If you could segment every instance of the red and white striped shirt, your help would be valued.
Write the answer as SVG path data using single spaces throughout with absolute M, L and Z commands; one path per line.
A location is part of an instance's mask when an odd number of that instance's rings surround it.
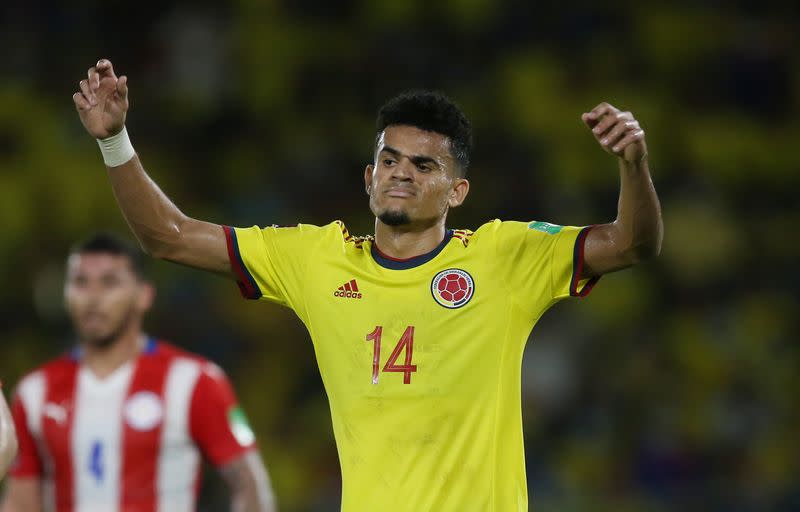
M 202 456 L 218 467 L 254 448 L 254 436 L 244 420 L 229 382 L 220 368 L 208 361 L 151 338 L 140 355 L 103 380 L 97 379 L 74 354 L 54 360 L 25 377 L 17 388 L 12 409 L 19 440 L 19 454 L 11 475 L 16 478 L 37 477 L 42 479 L 45 509 L 60 512 L 181 512 L 195 510 Z

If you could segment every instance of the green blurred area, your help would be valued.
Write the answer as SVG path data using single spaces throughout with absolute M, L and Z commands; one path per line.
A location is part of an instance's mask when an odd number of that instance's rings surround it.
M 595 144 L 579 116 L 603 100 L 633 112 L 646 130 L 654 180 L 661 197 L 666 230 L 662 257 L 631 270 L 605 277 L 587 300 L 556 306 L 535 328 L 524 364 L 523 397 L 531 509 L 539 511 L 800 510 L 800 412 L 792 392 L 800 386 L 797 244 L 800 122 L 800 18 L 796 5 L 698 2 L 563 5 L 478 0 L 346 2 L 240 0 L 223 7 L 211 2 L 143 2 L 122 14 L 96 1 L 76 8 L 12 3 L 0 6 L 0 44 L 9 51 L 0 62 L 0 340 L 0 376 L 12 385 L 26 372 L 68 347 L 72 337 L 61 306 L 62 265 L 70 244 L 97 229 L 128 232 L 110 192 L 96 144 L 83 132 L 70 98 L 89 66 L 104 56 L 130 78 L 129 133 L 150 174 L 188 215 L 230 225 L 324 223 L 340 217 L 354 233 L 370 233 L 372 222 L 362 184 L 363 168 L 371 160 L 374 114 L 387 97 L 411 87 L 439 88 L 460 103 L 474 123 L 476 145 L 468 203 L 450 214 L 451 227 L 476 228 L 488 219 L 543 220 L 576 226 L 613 220 L 619 182 L 615 162 Z M 217 361 L 228 371 L 255 429 L 283 511 L 338 510 L 339 472 L 327 403 L 307 334 L 289 310 L 240 300 L 235 285 L 167 263 L 153 262 L 151 271 L 160 293 L 148 330 Z M 212 479 L 205 510 L 224 504 L 219 482 Z

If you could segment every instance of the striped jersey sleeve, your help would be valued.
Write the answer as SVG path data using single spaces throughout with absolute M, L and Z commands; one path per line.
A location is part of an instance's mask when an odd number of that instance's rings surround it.
M 237 400 L 232 387 L 226 376 L 219 367 L 207 362 L 197 381 L 192 397 L 189 422 L 191 435 L 195 443 L 208 461 L 215 466 L 221 466 L 255 448 L 255 437 Z
M 18 441 L 18 452 L 14 463 L 9 473 L 13 478 L 29 478 L 42 476 L 43 464 L 35 438 L 36 434 L 32 428 L 40 417 L 44 391 L 43 392 L 44 376 L 38 373 L 24 379 L 14 394 L 11 410 Z M 25 401 L 26 396 L 28 402 L 27 407 Z

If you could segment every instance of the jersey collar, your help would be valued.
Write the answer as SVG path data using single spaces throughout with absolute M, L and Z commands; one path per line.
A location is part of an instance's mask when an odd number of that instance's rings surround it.
M 429 252 L 424 254 L 405 259 L 400 259 L 391 257 L 381 252 L 374 241 L 370 245 L 371 254 L 376 263 L 385 268 L 393 270 L 404 270 L 414 268 L 420 266 L 436 257 L 444 248 L 453 236 L 453 230 L 447 229 L 442 241 L 439 245 Z
M 145 355 L 149 355 L 155 353 L 158 344 L 156 338 L 152 336 L 147 336 L 144 345 L 142 349 L 141 354 Z M 83 357 L 83 351 L 81 346 L 76 346 L 70 350 L 69 355 L 70 359 L 77 362 L 81 361 Z

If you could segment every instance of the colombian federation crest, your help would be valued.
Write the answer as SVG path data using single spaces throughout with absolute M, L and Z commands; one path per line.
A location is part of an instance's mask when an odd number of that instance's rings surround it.
M 459 308 L 465 305 L 470 301 L 474 294 L 475 287 L 473 279 L 469 273 L 460 269 L 448 269 L 440 272 L 435 275 L 431 283 L 431 292 L 435 301 L 442 306 L 449 309 L 454 309 Z

